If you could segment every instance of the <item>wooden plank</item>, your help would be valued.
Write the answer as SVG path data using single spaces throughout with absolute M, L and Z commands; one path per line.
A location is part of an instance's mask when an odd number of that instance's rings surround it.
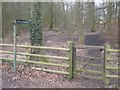
M 103 67 L 103 65 L 95 64 L 86 63 L 77 61 L 75 62 L 82 65 L 87 65 L 97 67 Z
M 61 48 L 57 47 L 59 48 L 53 47 L 49 47 L 45 46 L 47 47 L 43 46 L 37 46 L 25 45 L 17 45 L 17 47 L 26 48 L 32 48 L 45 49 L 57 50 L 68 51 L 69 51 L 69 48 Z M 0 44 L 0 46 L 6 46 L 13 47 L 15 45 L 9 44 Z
M 102 46 L 97 46 L 85 45 L 76 45 L 78 46 L 74 46 L 74 48 L 79 49 L 93 48 L 104 49 L 104 47 Z
M 117 58 L 109 58 L 111 59 L 107 59 L 107 61 L 119 61 L 119 58 L 115 59 Z
M 103 74 L 103 72 L 92 70 L 80 69 L 76 71 L 78 72 L 82 72 L 80 71 L 85 72 L 97 74 Z
M 105 88 L 107 83 L 106 80 L 106 53 L 107 55 L 106 49 L 106 45 L 104 45 L 104 57 L 103 61 L 104 59 L 103 64 L 103 78 L 104 86 Z
M 32 46 L 28 45 L 30 46 L 24 45 L 17 45 L 17 47 L 25 48 L 29 47 L 27 48 L 32 48 L 45 49 L 57 50 L 68 51 L 70 50 L 67 48 L 61 48 L 51 47 L 39 46 Z
M 120 78 L 120 75 L 106 75 L 106 77 L 111 78 Z
M 73 74 L 75 77 L 76 73 L 76 48 L 73 47 L 73 54 L 74 66 L 74 70 Z
M 68 42 L 70 51 L 68 52 L 68 56 L 69 58 L 68 63 L 70 66 L 68 69 L 69 74 L 67 78 L 70 79 L 72 79 L 74 76 L 74 64 L 75 66 L 74 61 L 74 55 L 73 57 L 74 53 L 74 49 L 73 45 L 74 47 L 74 42 L 72 41 L 70 41 Z
M 38 64 L 48 65 L 53 66 L 65 67 L 69 67 L 69 65 L 61 64 L 49 63 L 45 62 L 33 61 L 28 60 L 27 62 L 29 63 Z M 8 60 L 12 61 L 14 59 L 8 58 L 4 58 L 0 57 L 1 61 L 2 59 L 5 60 L 3 59 L 10 61 Z M 18 58 L 17 62 L 26 62 L 26 60 L 19 60 Z
M 44 62 L 32 61 L 29 60 L 28 63 L 40 64 L 53 66 L 65 67 L 69 67 L 69 65 L 61 64 L 50 63 Z
M 83 74 L 79 74 L 80 76 L 86 78 L 95 79 L 102 80 L 104 78 L 100 77 L 91 76 Z
M 67 74 L 68 76 L 69 72 L 65 72 L 61 71 L 52 70 L 40 68 L 30 67 L 33 69 L 42 71 L 54 73 L 61 74 Z
M 6 58 L 0 57 L 0 60 L 3 61 L 13 61 L 15 59 L 10 58 Z
M 108 49 L 105 51 L 110 52 L 119 53 L 120 51 L 119 49 Z
M 45 55 L 33 54 L 28 53 L 30 54 L 22 53 L 17 53 L 17 55 L 26 55 L 31 56 L 42 57 L 49 58 L 62 59 L 69 60 L 69 58 L 67 57 L 55 56 Z
M 13 29 L 14 33 L 13 37 L 14 35 L 14 57 L 13 68 L 15 74 L 16 72 L 16 58 L 17 60 L 16 51 L 16 47 L 17 49 L 16 44 L 16 24 L 13 24 Z
M 7 51 L 0 51 L 0 53 L 12 54 L 15 52 Z
M 29 58 L 29 57 L 30 56 L 26 55 L 26 64 L 28 62 Z M 28 54 L 29 52 L 28 48 L 26 48 L 26 53 Z
M 33 56 L 40 57 L 51 58 L 62 59 L 69 60 L 69 58 L 67 57 L 55 56 L 45 55 L 33 54 L 27 53 L 23 53 L 17 52 L 17 55 L 22 55 Z M 0 51 L 2 53 L 14 54 L 12 53 L 14 52 L 6 51 Z
M 15 45 L 11 44 L 0 44 L 0 46 L 6 46 L 13 47 Z
M 106 69 L 110 70 L 108 69 L 115 70 L 120 70 L 120 68 L 118 67 L 106 66 Z
M 0 56 L 0 61 L 13 62 L 14 59 L 10 58 L 1 58 Z M 16 64 L 21 64 L 26 65 L 26 64 L 24 60 L 20 60 L 16 62 L 18 63 Z

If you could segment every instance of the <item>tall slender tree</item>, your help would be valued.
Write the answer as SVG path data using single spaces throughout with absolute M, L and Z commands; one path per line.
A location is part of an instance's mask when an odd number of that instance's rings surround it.
M 83 3 L 81 2 L 77 2 L 75 3 L 76 9 L 76 21 L 75 19 L 76 23 L 76 27 L 78 28 L 76 28 L 78 32 L 79 36 L 79 44 L 84 44 L 84 37 L 83 24 Z
M 92 25 L 92 32 L 95 32 L 96 30 L 96 22 L 95 9 L 95 3 L 93 2 L 91 2 L 91 15 L 92 21 L 91 19 Z
M 53 10 L 54 12 L 53 7 L 54 9 L 53 4 L 54 6 L 53 2 L 50 2 L 50 8 L 49 6 L 50 10 L 50 19 L 49 26 L 49 30 L 52 30 L 53 26 L 53 20 L 54 22 L 53 17 L 54 13 Z
M 2 4 L 1 0 L 0 1 L 0 40 L 2 36 Z
M 90 28 L 92 32 L 95 32 L 96 30 L 95 26 L 96 28 L 96 22 L 95 9 L 95 5 L 94 0 L 92 1 L 94 2 L 90 2 L 88 3 L 89 13 L 89 21 L 91 28 Z
M 63 10 L 62 8 L 63 12 L 63 19 L 64 27 L 66 30 L 66 16 L 65 18 L 66 14 L 65 7 L 65 2 L 62 2 L 62 4 Z
M 118 8 L 118 2 L 115 2 L 115 23 L 117 23 L 117 18 L 118 20 L 117 16 L 118 18 L 117 14 L 118 16 L 118 10 L 119 6 Z
M 120 2 L 118 2 L 118 8 L 119 8 L 119 11 L 118 11 L 118 35 L 120 34 Z M 118 88 L 120 88 L 120 78 L 118 78 Z M 118 49 L 120 49 L 119 44 L 120 43 L 120 39 L 118 39 Z M 118 64 L 118 67 L 120 67 L 120 63 Z M 120 74 L 120 71 L 119 74 Z M 119 37 L 119 36 L 118 36 Z
M 120 2 L 118 2 L 118 9 L 119 7 L 118 16 L 118 36 L 120 33 Z M 120 43 L 120 39 L 118 39 L 118 45 Z M 119 82 L 119 89 L 120 87 L 120 79 L 118 80 Z M 120 47 L 119 48 L 120 50 Z M 119 65 L 120 65 L 120 64 L 119 63 Z
M 107 18 L 106 22 L 107 24 L 107 30 L 110 30 L 111 29 L 110 26 L 112 19 L 112 10 L 113 6 L 112 8 L 113 2 L 108 2 L 107 9 Z

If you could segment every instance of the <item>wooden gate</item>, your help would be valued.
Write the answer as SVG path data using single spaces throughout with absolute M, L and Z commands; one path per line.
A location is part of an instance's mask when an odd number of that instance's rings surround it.
M 102 68 L 104 67 L 103 64 L 104 58 L 103 60 L 102 52 L 104 48 L 105 47 L 99 46 L 92 46 L 83 45 L 79 46 L 75 46 L 76 52 L 76 71 L 81 77 L 93 79 L 97 79 L 102 80 L 103 78 L 104 69 Z M 102 54 L 99 56 L 94 56 L 96 55 L 92 56 L 90 53 L 90 52 L 93 53 L 92 51 L 93 49 L 96 54 L 98 51 Z M 96 53 L 95 51 L 96 49 Z M 102 55 L 102 59 L 101 57 Z
M 119 55 L 120 50 L 118 49 L 111 49 L 110 45 L 100 46 L 94 46 L 86 45 L 82 45 L 80 46 L 74 46 L 75 51 L 74 54 L 76 58 L 75 57 L 76 67 L 76 74 L 77 74 L 81 77 L 92 79 L 95 79 L 100 80 L 104 83 L 104 87 L 106 87 L 110 85 L 112 81 L 109 79 L 114 78 L 118 79 L 116 84 L 118 84 L 114 87 L 118 87 L 119 85 L 120 78 L 119 74 L 120 76 L 119 69 L 120 71 L 119 62 L 119 58 L 120 56 L 115 56 L 117 57 L 115 59 L 112 55 L 112 53 L 117 53 L 117 55 Z M 116 76 L 115 74 L 111 74 L 111 70 L 115 71 L 117 72 Z M 116 63 L 114 64 L 116 65 L 112 65 L 112 62 Z

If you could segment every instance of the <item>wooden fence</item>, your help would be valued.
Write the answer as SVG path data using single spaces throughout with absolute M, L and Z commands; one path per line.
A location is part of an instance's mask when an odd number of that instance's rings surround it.
M 85 72 L 90 73 L 102 75 L 100 77 L 92 76 L 83 74 L 79 74 L 80 76 L 86 78 L 95 79 L 102 80 L 104 84 L 104 87 L 108 87 L 106 86 L 110 85 L 110 78 L 116 78 L 118 79 L 118 83 L 117 88 L 119 85 L 120 74 L 119 76 L 120 72 L 119 72 L 120 68 L 119 63 L 119 58 L 120 56 L 115 58 L 110 55 L 112 53 L 117 53 L 119 56 L 120 50 L 118 49 L 113 49 L 109 46 L 111 45 L 99 46 L 93 46 L 85 45 L 81 45 L 79 46 L 75 46 L 74 49 L 75 47 L 75 51 L 74 53 L 76 52 L 77 49 L 85 49 L 89 48 L 100 49 L 104 51 L 103 56 L 103 63 L 102 65 L 98 64 L 94 64 L 81 62 L 76 60 L 76 63 L 81 65 L 85 65 L 99 68 L 102 68 L 102 71 L 94 70 L 90 70 L 82 68 L 77 68 L 76 71 L 77 73 L 81 72 Z M 94 60 L 98 60 L 101 58 L 99 57 L 95 57 L 87 56 L 83 56 L 85 57 L 92 60 L 91 62 Z M 119 73 L 117 75 L 112 75 L 110 74 L 110 70 L 115 70 Z M 117 64 L 114 66 L 109 65 L 111 64 L 107 64 L 111 62 L 112 64 L 112 61 L 117 61 L 115 62 L 119 64 L 117 66 Z M 73 54 L 75 55 L 76 55 L 76 54 Z
M 74 74 L 73 76 L 74 72 L 73 74 L 74 70 L 74 62 L 73 58 L 74 60 L 73 53 L 73 47 L 74 43 L 71 41 L 68 42 L 69 47 L 67 48 L 62 48 L 50 47 L 38 46 L 34 46 L 20 45 L 16 45 L 16 47 L 24 48 L 26 49 L 26 53 L 18 52 L 15 54 L 20 55 L 26 55 L 26 60 L 18 60 L 17 58 L 17 62 L 31 63 L 36 64 L 46 65 L 53 66 L 63 67 L 67 68 L 67 71 L 66 72 L 54 70 L 45 69 L 39 68 L 35 68 L 41 70 L 48 72 L 56 73 L 61 74 L 66 74 L 69 79 L 73 78 Z M 55 50 L 66 51 L 68 52 L 68 56 L 67 57 L 57 56 L 46 55 L 32 54 L 28 52 L 29 47 L 30 49 L 33 48 L 48 50 Z M 28 56 L 43 57 L 48 58 L 59 59 L 63 59 L 67 61 L 67 64 L 59 64 L 46 62 L 36 61 L 32 61 L 28 59 Z M 8 47 L 12 47 L 15 45 L 9 44 L 0 44 L 0 46 Z M 0 57 L 1 60 L 14 61 L 14 59 L 10 58 L 8 58 Z M 13 52 L 1 50 L 0 53 L 13 54 L 15 53 Z
M 105 86 L 109 85 L 110 83 L 109 77 L 110 78 L 115 78 L 119 79 L 120 78 L 119 74 L 117 75 L 110 75 L 110 70 L 118 70 L 116 71 L 120 70 L 120 66 L 119 68 L 118 66 L 114 67 L 107 64 L 112 61 L 116 61 L 117 63 L 120 62 L 116 59 L 110 57 L 110 53 L 119 53 L 120 51 L 119 49 L 110 49 L 112 48 L 108 45 L 102 46 L 90 46 L 86 45 L 76 46 L 75 47 L 74 42 L 70 41 L 68 43 L 68 48 L 60 48 L 52 47 L 36 46 L 20 45 L 16 45 L 17 47 L 24 48 L 26 49 L 26 53 L 18 52 L 15 54 L 20 55 L 24 55 L 26 56 L 26 60 L 18 60 L 17 58 L 17 62 L 29 63 L 45 65 L 54 66 L 63 67 L 67 68 L 67 71 L 62 71 L 52 70 L 40 68 L 36 68 L 36 69 L 54 73 L 63 74 L 67 75 L 67 78 L 72 79 L 78 71 L 79 72 L 87 72 L 101 75 L 102 76 L 98 77 L 93 76 L 85 75 L 80 74 L 81 77 L 89 78 L 94 79 L 98 79 L 103 81 Z M 97 64 L 93 64 L 81 62 L 78 62 L 76 59 L 76 50 L 79 49 L 85 49 L 88 48 L 95 48 L 102 49 L 104 51 L 103 56 L 104 56 L 103 59 L 103 64 L 101 65 Z M 28 52 L 29 51 L 27 50 L 33 48 L 47 50 L 52 50 L 67 51 L 68 55 L 67 57 L 59 56 L 43 55 L 36 54 L 32 54 Z M 28 56 L 43 57 L 48 58 L 59 59 L 63 59 L 67 61 L 67 63 L 65 64 L 59 64 L 46 62 L 34 61 L 29 60 Z M 86 65 L 94 67 L 102 68 L 102 71 L 88 70 L 82 68 L 78 69 L 76 66 L 76 64 Z M 93 60 L 99 60 L 100 57 L 96 57 L 84 56 Z M 0 46 L 8 47 L 12 47 L 15 45 L 7 44 L 0 44 Z M 14 59 L 8 58 L 0 57 L 1 60 L 14 61 Z M 13 54 L 13 52 L 7 51 L 1 50 L 3 51 L 0 51 L 2 53 Z
M 105 86 L 109 85 L 110 83 L 110 78 L 117 78 L 119 80 L 120 79 L 120 75 L 119 74 L 120 74 L 119 70 L 120 70 L 119 62 L 119 58 L 120 56 L 116 57 L 118 58 L 113 58 L 115 57 L 110 54 L 114 53 L 118 53 L 116 54 L 119 55 L 120 51 L 119 49 L 111 49 L 111 46 L 109 45 L 105 45 L 104 56 L 104 82 Z M 118 72 L 119 73 L 117 75 L 113 74 L 110 74 L 110 70 L 114 70 Z M 114 62 L 116 62 L 116 64 L 114 65 L 109 64 Z M 117 86 L 119 86 L 118 84 Z M 119 85 L 119 82 L 118 83 Z

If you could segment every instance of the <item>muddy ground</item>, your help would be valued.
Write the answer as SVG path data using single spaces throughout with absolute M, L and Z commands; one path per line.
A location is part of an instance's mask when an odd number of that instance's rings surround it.
M 12 64 L 5 62 L 3 62 L 2 65 L 2 87 L 5 88 L 100 88 L 104 87 L 102 80 L 95 80 L 87 79 L 82 77 L 78 74 L 76 75 L 74 79 L 70 80 L 66 79 L 65 76 L 65 75 L 54 74 L 41 71 L 34 70 L 29 67 L 22 65 L 18 65 L 17 68 L 17 73 L 15 74 L 13 73 Z M 48 31 L 44 31 L 44 45 L 46 46 L 63 47 L 68 47 L 67 41 L 68 41 L 72 40 L 76 42 L 78 41 L 78 37 L 77 34 L 72 35 L 72 36 L 66 33 L 60 32 Z M 101 64 L 102 66 L 103 62 L 102 52 L 98 49 L 94 50 L 87 50 L 89 51 L 83 50 L 77 51 L 76 60 L 85 62 Z M 100 37 L 98 33 L 93 35 L 95 36 L 93 37 L 86 36 L 86 40 L 85 43 L 89 45 L 102 45 L 104 42 Z M 17 38 L 18 45 L 19 44 L 28 44 L 30 43 L 29 38 L 29 34 L 25 32 Z M 96 56 L 101 58 L 97 61 L 93 61 L 86 59 L 82 57 L 80 57 L 81 52 L 83 52 L 82 54 L 90 56 Z M 7 38 L 3 40 L 3 43 L 10 43 L 13 41 L 9 38 Z M 59 52 L 51 52 L 51 50 L 48 54 L 54 53 L 51 55 L 55 54 L 59 55 L 63 54 L 62 52 L 58 53 Z M 91 69 L 95 70 L 102 71 L 102 68 L 93 68 L 91 67 Z M 85 66 L 81 66 L 85 68 L 90 68 L 90 67 Z M 101 41 L 98 41 L 99 40 Z

